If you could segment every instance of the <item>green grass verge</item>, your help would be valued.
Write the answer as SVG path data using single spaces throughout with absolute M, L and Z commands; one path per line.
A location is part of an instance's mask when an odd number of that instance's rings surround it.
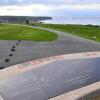
M 86 25 L 66 25 L 52 24 L 39 24 L 40 26 L 48 28 L 52 28 L 53 29 L 62 31 L 70 33 L 74 35 L 75 35 L 89 39 L 94 40 L 100 42 L 100 26 Z
M 40 41 L 52 41 L 56 39 L 57 38 L 57 34 L 53 33 L 54 32 L 50 32 L 43 30 L 34 28 L 27 26 L 18 25 L 4 24 L 0 24 L 0 40 L 25 40 Z

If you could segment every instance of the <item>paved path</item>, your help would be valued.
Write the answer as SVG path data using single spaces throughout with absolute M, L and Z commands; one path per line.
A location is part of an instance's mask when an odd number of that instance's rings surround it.
M 54 41 L 50 42 L 40 42 L 26 41 L 22 41 L 16 46 L 16 42 L 17 43 L 19 42 L 17 41 L 6 41 L 0 40 L 0 67 L 5 67 L 19 63 L 26 61 L 29 61 L 30 60 L 42 58 L 52 56 L 63 54 L 76 53 L 92 51 L 100 51 L 100 43 L 95 42 L 91 40 L 85 39 L 62 32 L 57 31 L 49 29 L 43 28 L 39 28 L 42 29 L 54 32 L 58 34 L 58 39 Z M 12 46 L 15 46 L 17 47 L 14 49 L 17 51 L 13 52 L 13 57 L 10 57 L 10 62 L 5 63 L 4 60 L 5 58 L 9 58 L 8 54 L 12 53 L 11 50 Z
M 99 74 L 100 74 L 100 52 L 90 52 L 90 53 L 87 52 L 87 53 L 69 54 L 69 55 L 61 55 L 61 56 L 55 56 L 55 57 L 51 57 L 46 59 L 41 59 L 41 60 L 33 60 L 33 61 L 30 61 L 22 64 L 18 64 L 18 65 L 12 66 L 2 70 L 0 70 L 0 96 L 4 98 L 4 100 L 33 100 L 34 97 L 34 100 L 48 100 L 49 98 L 50 100 L 77 100 L 77 98 L 80 98 L 78 100 L 94 100 L 94 99 L 89 99 L 87 97 L 91 97 L 91 95 L 89 96 L 90 93 L 92 93 L 93 94 L 92 96 L 94 95 L 98 96 L 98 94 L 100 93 L 100 91 L 97 91 L 100 90 L 100 77 L 99 77 Z M 80 97 L 82 97 L 85 98 L 85 95 L 89 95 L 86 97 L 86 99 L 82 99 Z M 58 96 L 58 97 L 54 98 L 53 99 L 50 99 L 51 98 L 56 96 Z M 96 91 L 96 94 L 94 95 L 94 93 Z M 72 91 L 73 89 L 74 91 Z M 68 92 L 67 94 L 66 92 Z M 64 95 L 63 93 L 65 93 Z M 62 93 L 63 95 L 61 95 Z M 1 98 L 0 100 L 2 100 Z

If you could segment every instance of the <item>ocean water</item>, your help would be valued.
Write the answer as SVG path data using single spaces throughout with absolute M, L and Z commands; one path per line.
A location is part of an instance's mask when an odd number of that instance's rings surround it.
M 58 24 L 80 24 L 85 25 L 89 24 L 94 25 L 100 25 L 100 18 L 98 17 L 87 17 L 89 18 L 83 17 L 75 17 L 67 18 L 61 17 L 63 18 L 59 17 L 53 17 L 52 20 L 47 20 L 43 22 L 47 23 Z

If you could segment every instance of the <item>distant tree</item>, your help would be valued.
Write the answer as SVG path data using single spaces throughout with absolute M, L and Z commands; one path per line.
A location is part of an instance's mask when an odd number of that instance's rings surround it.
M 27 19 L 26 22 L 27 26 L 29 23 L 29 21 Z

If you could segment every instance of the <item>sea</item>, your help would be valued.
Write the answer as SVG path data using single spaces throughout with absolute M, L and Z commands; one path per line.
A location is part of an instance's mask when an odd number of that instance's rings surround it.
M 52 20 L 47 20 L 43 22 L 45 23 L 58 24 L 76 24 L 89 25 L 100 25 L 100 17 L 52 17 Z

